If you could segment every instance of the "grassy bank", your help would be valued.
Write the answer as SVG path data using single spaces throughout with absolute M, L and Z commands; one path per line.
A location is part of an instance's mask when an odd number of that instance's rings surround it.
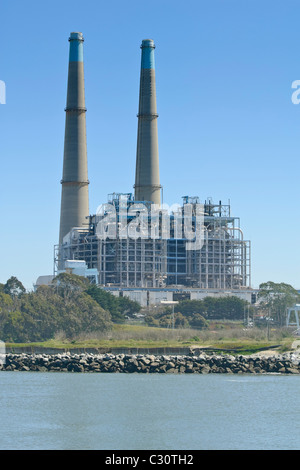
M 242 324 L 231 322 L 224 323 L 220 322 L 211 324 L 209 330 L 177 329 L 173 330 L 171 329 L 148 327 L 144 325 L 135 325 L 131 324 L 119 325 L 114 325 L 113 329 L 98 336 L 93 336 L 79 337 L 75 340 L 70 342 L 59 334 L 54 339 L 40 343 L 7 344 L 7 346 L 50 348 L 62 349 L 91 348 L 105 348 L 109 349 L 122 348 L 173 348 L 190 347 L 207 348 L 222 352 L 231 352 L 236 351 L 242 354 L 253 353 L 261 350 L 273 348 L 276 344 L 278 351 L 290 350 L 294 337 L 285 329 L 271 329 L 268 336 L 266 330 L 256 328 L 244 329 Z

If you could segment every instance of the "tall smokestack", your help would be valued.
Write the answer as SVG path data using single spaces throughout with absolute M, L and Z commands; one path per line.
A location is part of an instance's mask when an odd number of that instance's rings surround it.
M 154 52 L 155 46 L 153 40 L 149 39 L 144 39 L 142 43 L 140 82 L 137 144 L 135 190 L 135 201 L 150 201 L 155 204 L 161 205 L 161 188 L 159 174 L 159 158 L 158 145 L 157 122 L 156 91 L 155 75 Z
M 79 32 L 72 32 L 69 39 L 70 43 L 69 57 L 68 81 L 65 130 L 64 153 L 61 202 L 59 245 L 62 245 L 63 237 L 74 227 L 84 227 L 87 223 L 86 218 L 89 214 L 88 182 L 87 159 L 85 103 L 84 78 L 83 51 L 83 35 Z

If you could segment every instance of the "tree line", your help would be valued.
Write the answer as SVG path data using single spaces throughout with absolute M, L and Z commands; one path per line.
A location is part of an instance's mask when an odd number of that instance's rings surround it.
M 28 292 L 17 278 L 12 276 L 5 284 L 0 284 L 0 340 L 7 342 L 32 342 L 43 341 L 54 338 L 57 333 L 62 333 L 66 338 L 71 340 L 83 334 L 102 332 L 111 329 L 114 323 L 124 323 L 126 319 L 141 310 L 140 304 L 125 297 L 117 297 L 91 283 L 86 278 L 67 273 L 62 273 L 55 277 L 50 286 L 39 286 L 34 292 Z M 236 296 L 216 297 L 207 297 L 202 300 L 183 300 L 174 306 L 174 315 L 171 307 L 153 307 L 145 313 L 145 323 L 150 326 L 159 327 L 165 327 L 206 329 L 210 320 L 236 320 L 243 321 L 248 313 L 252 316 L 259 313 L 272 318 L 278 325 L 284 326 L 286 317 L 286 309 L 296 303 L 300 303 L 300 293 L 289 284 L 269 282 L 260 284 L 258 295 L 258 303 L 254 306 Z
M 12 277 L 4 284 L 0 284 L 0 340 L 7 342 L 36 342 L 51 339 L 58 333 L 62 333 L 67 338 L 71 340 L 82 334 L 96 333 L 111 329 L 114 323 L 124 323 L 126 316 L 141 310 L 139 304 L 125 297 L 117 297 L 91 284 L 86 278 L 67 273 L 60 273 L 52 282 L 51 286 L 39 286 L 34 292 L 27 292 L 23 285 L 16 277 Z
M 285 283 L 277 283 L 269 281 L 261 284 L 260 283 L 258 295 L 258 310 L 265 315 L 272 318 L 279 326 L 284 326 L 286 322 L 286 318 L 287 308 L 288 308 L 300 303 L 300 295 L 299 291 L 289 284 Z
M 163 309 L 159 309 L 155 312 L 153 311 L 145 317 L 146 323 L 150 326 L 169 327 L 174 323 L 174 328 L 188 328 L 203 329 L 207 328 L 210 320 L 243 320 L 245 315 L 245 310 L 249 303 L 235 296 L 226 296 L 222 297 L 206 297 L 201 300 L 183 300 L 178 302 L 174 307 L 174 315 L 171 307 L 167 307 Z
M 246 301 L 235 296 L 213 297 L 206 297 L 201 300 L 183 300 L 174 306 L 174 316 L 171 307 L 154 309 L 146 315 L 146 322 L 149 326 L 166 327 L 174 326 L 180 328 L 207 328 L 210 320 L 230 320 L 243 321 L 247 322 L 249 317 L 256 320 L 256 326 L 260 326 L 270 319 L 273 323 L 280 327 L 285 326 L 286 320 L 287 308 L 291 307 L 295 304 L 300 303 L 300 294 L 295 288 L 288 284 L 269 281 L 260 284 L 257 295 L 257 300 L 254 305 Z

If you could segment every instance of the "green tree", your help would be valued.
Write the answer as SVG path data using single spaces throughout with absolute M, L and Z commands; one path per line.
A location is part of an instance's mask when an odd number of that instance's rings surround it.
M 52 281 L 52 285 L 60 295 L 65 296 L 63 297 L 68 298 L 75 292 L 82 292 L 88 288 L 90 284 L 89 280 L 85 277 L 72 274 L 71 273 L 63 272 L 56 276 Z
M 245 306 L 249 304 L 245 301 L 235 296 L 216 297 L 208 296 L 201 300 L 188 300 L 180 301 L 175 307 L 175 311 L 180 312 L 187 317 L 190 323 L 193 322 L 193 318 L 197 315 L 199 315 L 206 319 L 229 319 L 234 320 L 243 319 Z
M 149 326 L 155 327 L 159 327 L 160 326 L 159 322 L 159 318 L 156 317 L 158 316 L 151 314 L 147 314 L 145 318 L 145 323 Z
M 174 311 L 176 312 L 180 312 L 184 315 L 188 317 L 197 313 L 202 315 L 206 313 L 206 307 L 202 300 L 183 300 L 174 306 Z
M 0 290 L 0 339 L 5 341 L 6 339 L 4 336 L 4 332 L 5 326 L 7 323 L 9 319 L 10 313 L 12 311 L 13 307 L 13 300 L 10 295 L 6 294 L 2 291 L 2 293 Z
M 205 329 L 208 327 L 208 323 L 203 316 L 198 313 L 197 313 L 189 317 L 189 323 L 190 327 L 198 329 Z
M 235 296 L 225 296 L 216 298 L 210 297 L 204 298 L 203 302 L 205 306 L 207 319 L 234 320 L 243 320 L 244 316 L 244 311 L 245 307 L 249 305 L 246 301 Z
M 111 314 L 112 321 L 115 323 L 124 323 L 125 319 L 124 315 L 121 311 L 119 303 L 119 298 L 101 288 L 94 285 L 90 285 L 87 289 L 86 292 L 100 307 Z
M 130 316 L 135 313 L 140 311 L 141 307 L 139 303 L 131 300 L 127 297 L 117 297 L 105 290 L 94 285 L 90 285 L 85 292 L 89 295 L 104 309 L 110 312 L 112 319 L 113 323 L 125 323 L 126 316 Z
M 258 298 L 260 302 L 261 307 L 276 321 L 281 325 L 283 325 L 285 321 L 286 313 L 286 309 L 293 306 L 296 303 L 300 303 L 300 295 L 297 290 L 290 285 L 285 283 L 275 283 L 269 280 L 268 282 L 260 284 L 259 289 Z
M 64 332 L 66 337 L 73 340 L 77 335 L 102 331 L 109 329 L 112 325 L 110 313 L 106 311 L 82 289 L 82 284 L 76 282 L 74 283 L 72 278 L 70 283 L 48 286 L 39 286 L 36 291 L 12 296 L 0 291 L 0 337 L 2 341 L 22 342 L 43 341 L 53 338 L 57 332 Z
M 7 281 L 3 288 L 4 292 L 12 297 L 16 297 L 21 295 L 25 293 L 26 291 L 25 287 L 23 285 L 16 277 L 12 276 Z
M 174 309 L 174 319 L 173 316 L 172 308 L 166 307 L 163 309 L 159 309 L 156 311 L 146 315 L 145 322 L 150 326 L 155 326 L 165 328 L 172 328 L 173 324 L 175 328 L 193 328 L 202 329 L 207 328 L 208 324 L 204 317 L 198 313 L 193 313 L 193 309 L 191 310 L 186 306 L 186 302 L 184 304 L 186 308 L 184 314 Z
M 141 305 L 137 302 L 132 300 L 125 296 L 118 298 L 118 302 L 121 314 L 124 315 L 131 316 L 134 314 L 139 312 L 141 308 Z

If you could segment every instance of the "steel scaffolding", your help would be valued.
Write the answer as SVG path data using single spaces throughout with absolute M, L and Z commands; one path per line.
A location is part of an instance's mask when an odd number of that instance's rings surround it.
M 66 236 L 62 245 L 55 247 L 54 274 L 58 273 L 58 260 L 60 255 L 62 260 L 84 260 L 89 268 L 96 268 L 99 273 L 99 284 L 103 286 L 160 288 L 175 286 L 205 289 L 229 290 L 250 287 L 251 282 L 250 249 L 250 241 L 244 239 L 240 224 L 240 218 L 230 216 L 230 205 L 214 204 L 210 199 L 204 202 L 203 235 L 203 242 L 200 248 L 187 250 L 188 239 L 183 236 L 178 237 L 176 226 L 177 214 L 173 212 L 170 216 L 170 234 L 168 238 L 164 237 L 161 216 L 157 218 L 158 231 L 153 239 L 150 225 L 154 221 L 147 215 L 144 220 L 147 236 L 134 238 L 120 236 L 119 232 L 113 237 L 108 236 L 101 238 L 97 232 L 97 224 L 105 219 L 107 212 L 89 217 L 89 229 L 75 228 Z M 116 219 L 107 224 L 107 234 L 114 222 L 118 228 L 125 221 L 128 225 L 135 220 L 135 214 L 129 213 L 135 202 L 131 194 L 115 194 L 109 195 L 108 203 L 115 208 Z M 186 204 L 193 208 L 199 203 L 199 198 L 185 196 L 179 212 L 183 212 Z M 195 218 L 193 214 L 191 223 L 195 229 Z M 147 203 L 141 203 L 147 207 Z

